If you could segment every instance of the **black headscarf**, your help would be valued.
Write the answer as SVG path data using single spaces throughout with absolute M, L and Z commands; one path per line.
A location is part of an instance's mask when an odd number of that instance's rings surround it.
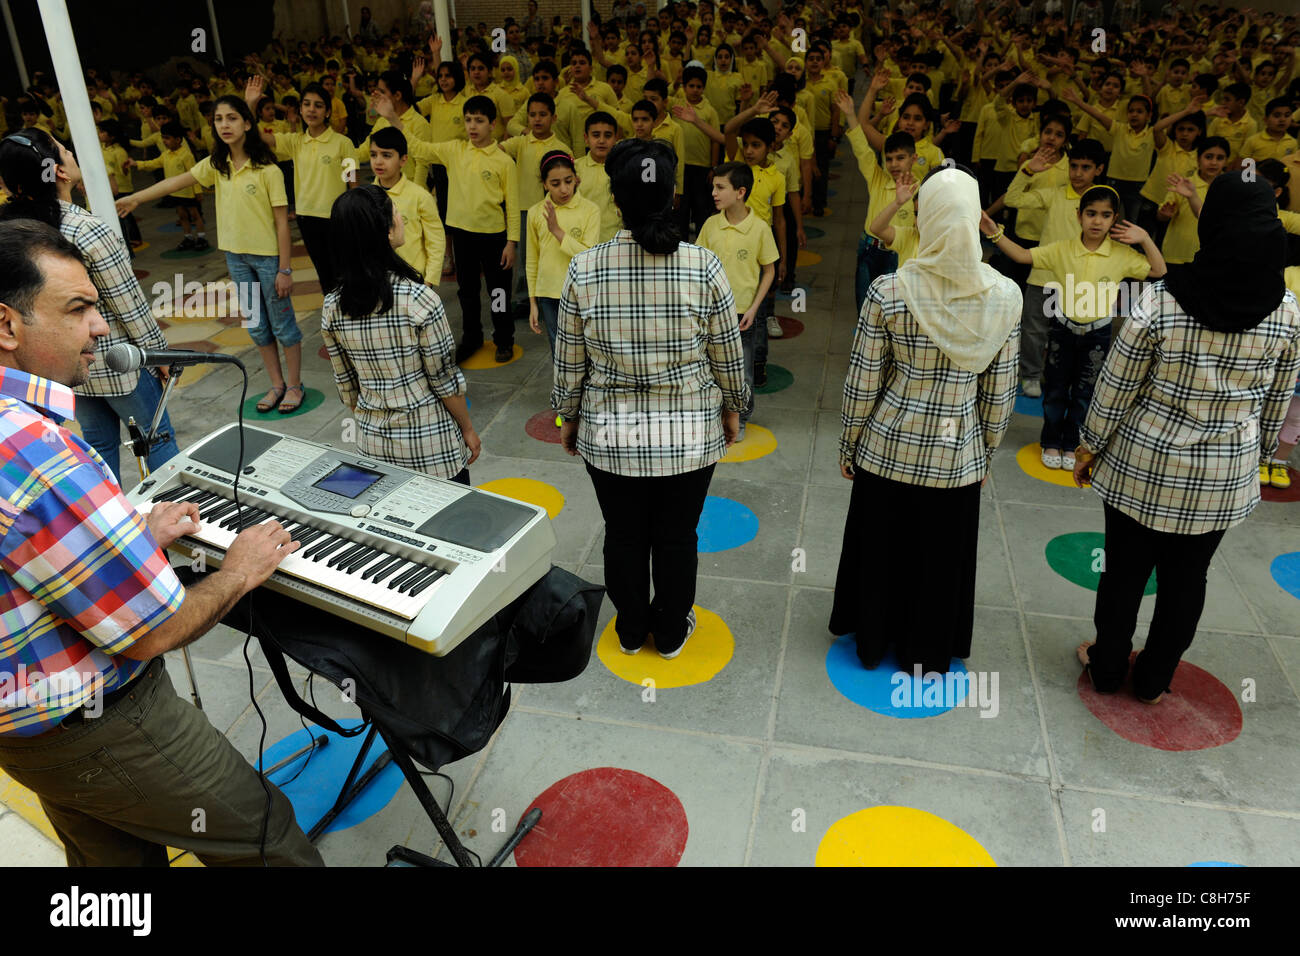
M 1286 290 L 1283 278 L 1287 246 L 1287 236 L 1278 216 L 1273 188 L 1264 177 L 1248 182 L 1238 171 L 1224 172 L 1211 183 L 1198 222 L 1200 247 L 1191 263 L 1169 266 L 1165 284 L 1183 310 L 1207 328 L 1224 332 L 1242 332 L 1253 328 L 1279 307 Z

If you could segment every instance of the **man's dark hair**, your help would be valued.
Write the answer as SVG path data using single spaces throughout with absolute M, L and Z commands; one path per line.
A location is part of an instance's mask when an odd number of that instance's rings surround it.
M 61 235 L 59 231 L 46 223 L 31 219 L 14 219 L 0 222 L 0 302 L 12 308 L 22 316 L 24 324 L 34 325 L 33 305 L 45 285 L 45 277 L 37 259 L 43 255 L 52 255 L 74 260 L 84 265 L 83 259 L 77 247 Z

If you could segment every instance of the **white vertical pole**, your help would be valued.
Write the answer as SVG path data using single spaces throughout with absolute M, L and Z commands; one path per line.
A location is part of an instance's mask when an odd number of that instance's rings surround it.
M 351 26 L 349 5 L 348 0 L 341 0 L 345 27 L 346 41 L 349 45 L 352 41 L 352 30 Z
M 226 65 L 225 57 L 223 53 L 213 0 L 207 0 L 207 7 L 209 15 L 211 32 L 213 37 L 213 42 L 216 53 L 217 60 Z
M 589 28 L 591 21 L 591 0 L 581 0 L 582 34 L 581 40 L 584 45 L 590 45 Z
M 86 88 L 85 81 L 65 0 L 37 0 L 58 84 L 61 94 L 91 210 L 121 236 L 121 225 L 116 212 L 107 172 Z
M 447 62 L 453 59 L 455 51 L 452 36 L 451 21 L 449 11 L 448 0 L 434 0 L 435 23 L 438 36 L 442 39 L 442 46 L 441 50 L 442 62 Z
M 17 36 L 11 12 L 9 0 L 0 0 L 0 7 L 2 11 L 12 51 L 24 92 L 30 87 L 30 80 Z

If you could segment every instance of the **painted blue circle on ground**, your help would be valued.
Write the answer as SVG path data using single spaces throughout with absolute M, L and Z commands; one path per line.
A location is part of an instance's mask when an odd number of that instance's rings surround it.
M 1245 864 L 1217 861 L 1199 861 L 1187 865 L 1190 867 L 1223 867 L 1244 868 Z
M 1270 572 L 1276 583 L 1294 597 L 1300 598 L 1300 551 L 1277 556 L 1270 564 Z
M 948 675 L 924 675 L 919 681 L 914 674 L 900 671 L 894 651 L 890 650 L 874 670 L 865 669 L 857 656 L 854 636 L 850 634 L 837 638 L 828 651 L 826 659 L 827 674 L 836 690 L 851 701 L 878 714 L 904 719 L 936 716 L 962 704 L 967 695 L 968 683 L 973 687 L 975 680 L 960 659 L 953 658 Z M 979 694 L 974 694 L 971 699 L 973 705 Z
M 1014 411 L 1017 413 L 1040 418 L 1043 417 L 1043 401 L 1041 397 L 1035 398 L 1028 397 L 1018 390 L 1014 405 Z
M 182 230 L 180 223 L 170 222 L 157 227 L 156 231 L 162 233 L 180 233 Z
M 700 520 L 697 527 L 699 553 L 713 553 L 740 547 L 754 539 L 758 532 L 759 522 L 756 514 L 741 503 L 724 497 L 709 495 L 705 501 Z
M 299 730 L 266 749 L 262 767 L 270 768 L 309 744 L 312 736 L 326 736 L 329 742 L 274 773 L 268 778 L 282 790 L 292 803 L 299 826 L 305 831 L 310 830 L 333 805 L 366 737 L 364 733 L 351 737 L 345 737 L 317 728 Z M 387 806 L 402 784 L 404 779 L 399 767 L 390 762 L 324 832 L 333 832 L 357 825 Z M 385 749 L 382 738 L 377 736 L 358 778 L 382 755 Z M 340 725 L 349 729 L 362 723 L 359 719 L 339 720 Z M 336 693 L 331 687 L 325 693 Z

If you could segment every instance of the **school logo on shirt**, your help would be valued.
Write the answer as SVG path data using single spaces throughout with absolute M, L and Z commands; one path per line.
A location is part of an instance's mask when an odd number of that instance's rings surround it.
M 481 177 L 485 182 L 494 179 L 494 173 L 490 169 L 485 169 L 481 171 Z
M 463 125 L 463 116 L 457 115 L 452 118 L 453 125 Z
M 743 260 L 747 259 L 749 256 L 749 250 L 743 248 L 738 250 L 736 254 L 738 259 Z
M 244 190 L 248 195 L 252 196 L 257 194 L 258 188 L 255 183 L 249 183 L 245 185 Z
M 923 166 L 927 164 L 927 161 L 925 157 L 917 155 L 914 160 L 914 165 Z
M 581 227 L 574 227 L 569 230 L 570 234 L 577 240 L 581 240 L 583 236 L 583 231 Z
M 323 165 L 328 165 L 332 164 L 333 160 L 333 156 L 326 154 L 321 157 L 321 161 Z

